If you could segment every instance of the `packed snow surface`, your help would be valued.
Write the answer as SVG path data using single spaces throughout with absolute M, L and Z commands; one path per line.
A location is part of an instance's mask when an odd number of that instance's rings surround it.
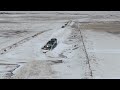
M 21 11 L 0 11 L 0 78 L 3 79 L 91 79 L 118 78 L 120 78 L 120 39 L 120 12 L 118 11 L 61 11 L 25 11 L 27 12 Z M 57 45 L 54 49 L 44 53 L 41 48 L 52 38 L 57 38 Z

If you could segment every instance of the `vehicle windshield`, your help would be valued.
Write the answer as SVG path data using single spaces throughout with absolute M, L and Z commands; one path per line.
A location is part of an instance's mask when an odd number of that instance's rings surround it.
M 57 43 L 57 39 L 54 38 L 49 41 L 47 43 L 42 49 L 47 49 L 45 50 L 50 49 L 51 49 L 55 47 Z

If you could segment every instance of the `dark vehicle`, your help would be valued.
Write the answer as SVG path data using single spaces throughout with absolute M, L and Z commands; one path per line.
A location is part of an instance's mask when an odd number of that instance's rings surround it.
M 62 28 L 66 27 L 64 26 L 60 27 Z
M 47 43 L 42 49 L 44 53 L 45 53 L 50 50 L 53 50 L 57 45 L 57 39 L 56 38 L 52 38 L 51 40 L 47 42 Z

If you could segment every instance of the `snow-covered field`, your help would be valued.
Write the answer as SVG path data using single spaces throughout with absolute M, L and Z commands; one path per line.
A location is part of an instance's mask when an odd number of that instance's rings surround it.
M 120 12 L 118 11 L 74 11 L 38 11 L 40 12 L 34 11 L 25 11 L 27 12 L 19 11 L 1 11 L 0 14 L 0 78 L 3 79 L 41 79 L 91 79 L 99 78 L 97 79 L 108 78 L 120 78 L 120 49 Z M 48 53 L 43 53 L 41 49 L 51 38 L 55 38 L 59 41 L 57 47 L 52 50 L 47 52 Z M 63 25 L 66 28 L 62 28 Z M 68 24 L 65 26 L 66 22 Z

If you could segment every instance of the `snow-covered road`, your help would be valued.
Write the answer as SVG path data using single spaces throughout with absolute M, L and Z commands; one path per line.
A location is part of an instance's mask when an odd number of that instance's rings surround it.
M 88 54 L 89 60 L 90 58 L 90 63 L 94 78 L 120 78 L 120 68 L 119 70 L 120 64 L 120 41 L 119 43 L 120 39 L 119 35 L 120 29 L 119 27 L 120 23 L 118 22 L 113 22 L 105 23 L 101 24 L 103 23 L 97 23 L 97 22 L 93 24 L 86 24 L 85 27 L 81 23 L 81 28 L 82 34 L 84 38 L 84 43 L 85 41 L 86 49 Z
M 6 14 L 1 14 L 0 17 L 0 78 L 8 78 L 23 79 L 27 78 L 28 79 L 32 78 L 39 79 L 43 78 L 47 79 L 47 78 L 51 79 L 52 78 L 57 79 L 55 78 L 62 79 L 74 79 L 105 78 L 120 78 L 120 61 L 119 63 L 120 57 L 120 36 L 120 12 L 63 12 L 57 11 L 55 12 L 25 12 L 21 13 L 9 12 Z M 43 53 L 41 49 L 51 38 L 55 38 L 59 41 L 57 47 L 47 53 Z M 66 26 L 63 28 L 61 27 Z

